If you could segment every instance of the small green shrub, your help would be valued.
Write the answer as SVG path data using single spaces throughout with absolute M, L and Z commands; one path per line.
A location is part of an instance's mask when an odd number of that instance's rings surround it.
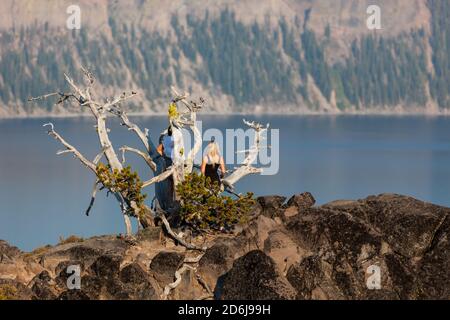
M 145 213 L 145 200 L 147 195 L 142 193 L 142 183 L 137 173 L 132 171 L 130 166 L 126 167 L 121 170 L 113 169 L 112 171 L 110 166 L 102 163 L 97 164 L 97 177 L 104 187 L 114 192 L 118 192 L 125 195 L 129 201 L 134 201 L 141 214 Z M 135 216 L 134 212 L 129 212 L 128 215 Z
M 29 258 L 33 256 L 37 256 L 42 255 L 49 251 L 52 247 L 51 245 L 47 245 L 45 246 L 39 247 L 30 252 L 28 252 L 23 255 L 25 259 L 26 258 Z
M 184 181 L 177 185 L 177 191 L 180 198 L 181 209 L 180 216 L 182 221 L 197 230 L 230 230 L 232 226 L 238 223 L 245 223 L 254 204 L 253 193 L 248 193 L 244 196 L 233 198 L 222 194 L 219 184 L 217 182 L 211 183 L 210 179 L 196 173 L 187 174 Z
M 77 243 L 82 242 L 85 240 L 82 238 L 74 235 L 68 236 L 70 237 L 65 238 L 62 236 L 60 236 L 58 245 L 62 245 L 72 243 Z
M 11 285 L 7 284 L 2 284 L 4 285 L 0 285 L 0 300 L 13 300 L 17 299 L 17 289 Z

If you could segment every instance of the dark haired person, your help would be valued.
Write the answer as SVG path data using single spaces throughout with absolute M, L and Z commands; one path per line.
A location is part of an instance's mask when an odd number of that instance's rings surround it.
M 148 141 L 150 150 L 149 154 L 156 166 L 155 176 L 159 175 L 165 171 L 168 167 L 172 166 L 172 159 L 166 155 L 163 143 L 167 136 L 163 134 L 159 138 L 158 145 L 156 148 L 152 141 L 150 135 L 148 137 Z M 174 190 L 173 179 L 170 175 L 170 177 L 162 181 L 155 184 L 155 195 L 161 209 L 166 211 L 174 206 Z

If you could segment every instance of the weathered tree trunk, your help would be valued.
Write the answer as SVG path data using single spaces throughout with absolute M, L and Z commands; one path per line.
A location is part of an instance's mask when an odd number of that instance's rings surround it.
M 120 172 L 124 168 L 116 153 L 109 138 L 109 131 L 106 125 L 107 113 L 111 113 L 116 115 L 120 115 L 124 123 L 140 137 L 146 147 L 148 152 L 148 144 L 142 131 L 129 121 L 125 113 L 121 111 L 119 105 L 124 101 L 136 95 L 136 92 L 129 95 L 123 94 L 119 97 L 105 103 L 100 103 L 93 100 L 91 96 L 91 89 L 95 80 L 92 74 L 83 68 L 88 84 L 84 89 L 80 89 L 68 75 L 65 75 L 65 79 L 73 90 L 73 93 L 54 93 L 35 98 L 29 100 L 39 100 L 48 98 L 54 96 L 60 96 L 58 103 L 61 103 L 67 100 L 75 100 L 82 107 L 88 107 L 96 120 L 96 128 L 98 137 L 102 151 L 98 157 L 92 162 L 88 160 L 74 147 L 68 143 L 54 130 L 54 126 L 51 123 L 51 128 L 48 133 L 65 146 L 66 150 L 58 154 L 70 152 L 97 175 L 97 165 L 101 158 L 104 156 L 112 171 L 116 170 Z M 124 220 L 127 235 L 132 235 L 132 227 L 129 215 L 136 217 L 141 225 L 145 228 L 153 224 L 153 219 L 150 208 L 146 206 L 140 207 L 132 200 L 126 192 L 117 190 L 113 187 L 110 191 L 115 197 L 119 203 Z M 90 204 L 86 213 L 89 214 L 94 202 L 97 190 L 97 186 L 100 182 L 96 179 Z M 149 160 L 150 168 L 153 163 Z M 157 182 L 158 178 L 153 181 Z
M 94 203 L 96 195 L 98 189 L 107 188 L 109 192 L 113 194 L 120 206 L 123 215 L 127 235 L 132 235 L 132 226 L 129 216 L 136 217 L 143 229 L 153 225 L 153 216 L 161 218 L 168 234 L 177 241 L 189 249 L 204 250 L 186 242 L 173 232 L 162 210 L 158 209 L 154 212 L 147 206 L 143 204 L 138 205 L 133 199 L 130 192 L 101 180 L 98 166 L 101 159 L 105 158 L 112 173 L 116 170 L 121 173 L 124 168 L 125 158 L 125 152 L 132 152 L 142 157 L 152 171 L 156 172 L 156 166 L 150 156 L 150 147 L 148 141 L 148 129 L 143 131 L 135 124 L 131 122 L 126 113 L 122 109 L 120 104 L 136 95 L 135 91 L 128 95 L 124 93 L 118 97 L 104 102 L 95 101 L 92 97 L 91 90 L 95 79 L 90 71 L 83 69 L 88 84 L 81 90 L 69 76 L 65 74 L 65 78 L 73 91 L 69 93 L 56 92 L 28 100 L 40 100 L 55 96 L 59 96 L 58 104 L 68 101 L 74 101 L 81 107 L 88 107 L 96 121 L 96 129 L 101 148 L 101 152 L 91 161 L 81 154 L 77 149 L 62 138 L 54 129 L 53 123 L 44 125 L 50 127 L 48 134 L 64 145 L 65 149 L 57 154 L 71 153 L 96 175 L 96 178 L 89 206 L 85 213 L 88 215 Z M 142 183 L 141 189 L 162 181 L 172 175 L 175 186 L 183 181 L 186 175 L 193 171 L 195 158 L 202 146 L 202 137 L 197 126 L 197 111 L 203 107 L 204 102 L 202 98 L 197 102 L 187 100 L 188 94 L 180 94 L 172 87 L 175 98 L 171 101 L 175 104 L 180 103 L 187 108 L 187 112 L 181 112 L 171 116 L 170 121 L 175 141 L 173 165 L 164 172 Z M 133 131 L 145 147 L 145 151 L 125 146 L 120 149 L 122 153 L 122 163 L 119 158 L 111 143 L 106 122 L 108 114 L 112 114 L 120 119 L 123 126 L 127 127 L 129 131 Z M 243 122 L 256 131 L 254 144 L 250 149 L 244 163 L 227 177 L 223 181 L 228 191 L 233 192 L 235 183 L 248 174 L 261 172 L 261 170 L 252 166 L 258 156 L 262 134 L 266 129 L 261 124 L 245 121 Z M 181 129 L 185 126 L 189 127 L 194 136 L 194 145 L 187 155 L 183 145 L 183 137 Z

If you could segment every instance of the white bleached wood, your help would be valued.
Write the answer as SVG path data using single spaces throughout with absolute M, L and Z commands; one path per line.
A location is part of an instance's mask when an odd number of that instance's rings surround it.
M 147 187 L 151 185 L 162 181 L 166 179 L 172 175 L 175 169 L 174 167 L 168 167 L 166 171 L 155 177 L 144 182 L 143 181 L 142 188 L 143 188 Z
M 182 267 L 175 272 L 175 280 L 174 282 L 167 285 L 164 289 L 163 295 L 162 296 L 163 300 L 167 300 L 168 297 L 171 291 L 177 287 L 181 282 L 182 278 L 182 276 L 187 270 L 191 270 L 195 272 L 196 272 L 196 268 L 188 264 L 197 264 L 201 259 L 204 255 L 204 253 L 203 253 L 198 256 L 193 258 L 185 258 Z M 208 286 L 205 282 L 202 281 L 201 277 L 197 274 L 196 273 L 196 277 L 200 284 L 201 283 L 204 287 L 205 285 L 208 292 L 209 297 L 212 293 Z
M 58 141 L 66 147 L 66 150 L 62 151 L 59 151 L 58 154 L 67 153 L 72 153 L 76 158 L 80 160 L 80 162 L 88 168 L 95 173 L 96 173 L 96 165 L 90 161 L 78 151 L 75 147 L 70 144 L 59 135 L 54 129 L 54 125 L 51 123 L 47 123 L 42 126 L 46 127 L 50 127 L 50 128 L 47 132 L 49 136 L 51 136 L 56 140 Z
M 252 147 L 248 150 L 246 150 L 248 154 L 244 160 L 242 165 L 236 169 L 222 181 L 225 187 L 232 192 L 234 191 L 234 187 L 237 182 L 244 177 L 250 174 L 254 174 L 261 173 L 262 169 L 254 167 L 253 164 L 257 159 L 259 152 L 261 148 L 262 134 L 269 128 L 269 124 L 265 127 L 261 124 L 254 122 L 249 122 L 244 119 L 243 121 L 246 125 L 255 130 L 255 135 Z
M 55 96 L 59 96 L 58 104 L 69 100 L 74 100 L 79 106 L 89 108 L 96 121 L 95 126 L 102 150 L 95 158 L 92 162 L 82 155 L 77 149 L 62 138 L 54 129 L 53 124 L 44 124 L 51 127 L 47 133 L 64 145 L 66 149 L 58 152 L 58 154 L 72 153 L 77 158 L 97 176 L 97 166 L 103 156 L 105 157 L 111 169 L 120 171 L 124 168 L 113 147 L 109 137 L 110 130 L 106 126 L 107 112 L 121 113 L 120 104 L 137 95 L 134 91 L 129 94 L 124 93 L 117 97 L 106 101 L 106 103 L 100 103 L 92 99 L 91 91 L 95 81 L 93 74 L 87 69 L 81 68 L 87 81 L 87 85 L 83 88 L 77 85 L 73 79 L 65 73 L 64 75 L 65 79 L 73 91 L 69 93 L 63 93 L 57 92 L 29 99 L 29 101 L 43 100 Z M 116 190 L 107 190 L 113 194 L 119 202 L 126 227 L 127 234 L 131 235 L 132 230 L 129 216 L 130 214 L 141 219 L 140 210 L 134 201 L 128 199 L 126 194 L 122 194 Z M 145 134 L 136 128 L 127 120 L 126 113 L 120 117 L 125 120 L 130 129 L 134 131 L 141 137 Z M 88 214 L 95 199 L 98 183 L 96 182 L 92 193 L 91 202 L 87 211 Z M 150 223 L 149 217 L 145 217 L 145 221 L 140 221 L 142 225 Z M 154 169 L 153 162 L 147 159 L 149 166 Z M 150 209 L 146 207 L 144 213 L 149 213 Z M 146 139 L 143 139 L 143 143 L 148 146 Z
M 185 174 L 192 173 L 194 161 L 196 156 L 200 150 L 202 145 L 202 137 L 196 123 L 197 117 L 197 112 L 203 108 L 205 102 L 201 97 L 199 102 L 189 101 L 187 99 L 189 95 L 188 93 L 180 94 L 172 85 L 171 89 L 174 94 L 173 102 L 176 103 L 180 102 L 187 108 L 188 112 L 180 112 L 178 118 L 172 119 L 174 126 L 182 128 L 184 125 L 188 126 L 194 135 L 194 145 L 187 155 L 184 164 L 181 171 L 183 172 L 178 175 L 183 178 Z
M 181 282 L 182 278 L 182 276 L 187 270 L 191 270 L 195 271 L 195 268 L 192 267 L 188 265 L 184 264 L 180 269 L 175 272 L 175 278 L 176 280 L 172 283 L 168 284 L 165 288 L 162 296 L 162 300 L 167 300 L 168 297 L 171 291 L 177 287 Z
M 30 98 L 29 101 L 43 100 L 52 97 L 59 97 L 57 104 L 65 102 L 76 102 L 80 107 L 89 109 L 96 120 L 95 128 L 100 142 L 101 152 L 91 161 L 82 155 L 77 149 L 62 138 L 54 129 L 53 123 L 44 125 L 50 127 L 48 134 L 60 142 L 66 149 L 58 152 L 58 154 L 72 153 L 79 161 L 97 175 L 97 165 L 104 156 L 111 170 L 122 170 L 125 162 L 125 152 L 132 152 L 142 157 L 152 171 L 156 171 L 156 166 L 149 155 L 148 128 L 143 130 L 129 119 L 127 114 L 121 109 L 121 104 L 136 96 L 136 92 L 124 93 L 112 99 L 108 99 L 104 102 L 99 102 L 94 99 L 92 92 L 95 81 L 93 74 L 89 70 L 82 68 L 87 83 L 82 87 L 77 85 L 73 79 L 66 74 L 64 76 L 71 89 L 69 93 L 56 92 L 34 98 Z M 177 156 L 172 167 L 158 176 L 143 182 L 143 188 L 173 176 L 175 186 L 183 180 L 185 175 L 192 172 L 195 157 L 201 149 L 202 143 L 202 137 L 196 123 L 197 113 L 203 106 L 205 102 L 201 97 L 199 102 L 189 101 L 187 93 L 179 94 L 176 89 L 172 88 L 174 95 L 173 104 L 181 103 L 188 111 L 180 111 L 176 117 L 170 119 L 170 123 L 177 139 L 176 144 Z M 243 151 L 248 154 L 242 165 L 233 171 L 223 181 L 228 191 L 233 191 L 235 183 L 248 174 L 261 172 L 261 169 L 253 167 L 261 147 L 262 133 L 269 128 L 254 122 L 243 121 L 257 132 L 251 149 Z M 123 126 L 127 127 L 129 131 L 134 132 L 145 147 L 144 151 L 126 146 L 120 148 L 122 155 L 121 162 L 110 140 L 106 117 L 111 114 L 119 118 Z M 141 225 L 145 227 L 151 225 L 151 210 L 146 206 L 140 209 L 135 202 L 128 198 L 125 192 L 120 192 L 113 188 L 107 192 L 113 194 L 119 203 L 124 217 L 124 221 L 128 235 L 132 233 L 130 215 L 138 218 Z M 170 225 L 162 211 L 157 209 L 155 215 L 160 218 L 168 234 L 179 243 L 189 249 L 202 251 L 206 250 L 185 241 L 171 229 Z M 179 152 L 182 147 L 182 135 L 181 128 L 188 127 L 194 135 L 194 145 L 188 154 Z M 103 188 L 97 178 L 92 191 L 91 202 L 86 214 L 91 210 L 97 191 Z
M 97 178 L 96 180 L 93 187 L 91 198 L 89 205 L 85 213 L 87 217 L 89 214 L 93 206 L 95 201 L 98 188 L 98 186 L 100 182 Z
M 119 149 L 122 153 L 122 163 L 125 163 L 125 153 L 127 152 L 131 152 L 136 154 L 143 158 L 144 160 L 154 173 L 156 170 L 156 165 L 151 158 L 148 153 L 142 151 L 138 149 L 126 146 L 124 146 Z
M 206 248 L 202 248 L 195 245 L 187 242 L 185 241 L 172 230 L 168 221 L 166 217 L 165 218 L 165 213 L 157 204 L 156 208 L 155 213 L 158 218 L 160 218 L 165 228 L 167 233 L 175 240 L 180 244 L 187 248 L 191 250 L 206 251 Z
M 150 149 L 148 141 L 148 129 L 144 129 L 144 131 L 141 130 L 139 126 L 138 126 L 134 123 L 130 121 L 126 112 L 120 109 L 116 108 L 109 108 L 108 111 L 113 114 L 120 118 L 123 126 L 127 126 L 128 130 L 132 131 L 136 134 L 143 144 L 148 154 L 150 151 Z

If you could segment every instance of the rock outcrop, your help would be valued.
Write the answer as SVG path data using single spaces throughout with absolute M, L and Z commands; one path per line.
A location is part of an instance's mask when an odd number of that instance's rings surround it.
M 113 236 L 96 237 L 77 242 L 42 248 L 26 254 L 0 240 L 0 298 L 31 299 L 230 299 L 450 299 L 450 274 L 447 269 L 450 264 L 450 209 L 396 194 L 384 194 L 354 201 L 337 201 L 314 207 L 315 201 L 311 194 L 305 193 L 289 198 L 271 196 L 259 198 L 252 218 L 246 225 L 237 227 L 235 233 L 193 238 L 193 241 L 208 247 L 205 252 L 190 251 L 161 236 L 161 230 L 156 227 L 140 233 L 133 241 Z M 67 267 L 80 266 L 81 290 L 70 290 L 67 285 L 70 276 Z
M 239 258 L 234 263 L 232 269 L 223 276 L 221 288 L 216 289 L 221 291 L 218 296 L 222 299 L 232 300 L 233 299 L 257 300 L 268 299 L 272 300 L 277 299 L 293 299 L 297 296 L 295 290 L 285 277 L 281 276 L 277 271 L 275 262 L 261 250 L 254 250 Z

